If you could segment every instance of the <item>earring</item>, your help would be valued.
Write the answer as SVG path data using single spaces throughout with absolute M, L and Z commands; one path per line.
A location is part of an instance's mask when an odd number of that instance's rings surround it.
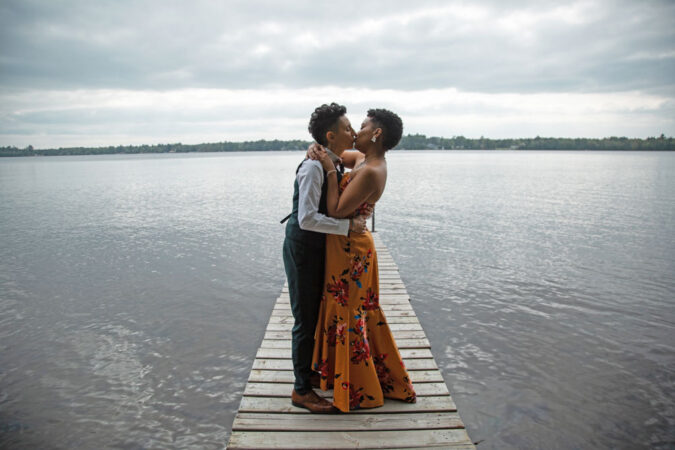
M 377 136 L 373 136 L 371 139 L 372 142 L 375 143 L 377 138 L 375 137 Z

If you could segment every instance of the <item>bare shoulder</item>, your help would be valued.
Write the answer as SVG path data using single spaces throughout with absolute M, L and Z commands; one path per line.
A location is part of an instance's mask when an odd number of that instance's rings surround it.
M 364 167 L 364 169 L 371 175 L 369 176 L 374 176 L 379 177 L 383 175 L 386 175 L 387 171 L 387 167 L 386 164 L 379 164 L 377 165 Z
M 358 172 L 358 176 L 363 178 L 366 179 L 372 179 L 376 177 L 377 177 L 380 172 L 380 168 L 378 167 L 373 167 L 366 165 L 364 165 Z
M 360 184 L 369 186 L 377 191 L 381 191 L 383 188 L 387 177 L 386 166 L 365 166 L 359 171 L 358 176 Z

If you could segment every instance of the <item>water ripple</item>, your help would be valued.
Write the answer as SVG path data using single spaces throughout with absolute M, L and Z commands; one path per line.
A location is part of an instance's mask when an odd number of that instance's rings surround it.
M 284 229 L 277 222 L 289 212 L 294 170 L 302 154 L 291 153 L 28 158 L 0 159 L 0 387 L 0 448 L 223 448 L 272 306 L 285 279 L 280 255 Z M 398 265 L 442 371 L 473 440 L 483 440 L 479 448 L 669 448 L 675 446 L 675 295 L 675 182 L 675 155 L 667 153 L 551 152 L 395 152 L 390 155 L 388 189 L 377 207 L 377 227 Z

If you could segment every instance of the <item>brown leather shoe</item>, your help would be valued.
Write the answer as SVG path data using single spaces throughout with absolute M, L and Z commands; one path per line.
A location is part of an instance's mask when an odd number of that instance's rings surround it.
M 308 410 L 313 413 L 334 413 L 338 411 L 332 404 L 318 395 L 313 390 L 303 395 L 298 394 L 294 389 L 291 397 L 293 406 L 309 409 Z

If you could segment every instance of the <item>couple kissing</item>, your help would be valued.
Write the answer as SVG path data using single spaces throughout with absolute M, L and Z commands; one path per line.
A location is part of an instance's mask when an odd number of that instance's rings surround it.
M 294 322 L 292 330 L 292 357 L 295 380 L 291 396 L 292 404 L 315 413 L 332 413 L 383 406 L 385 397 L 410 402 L 416 402 L 416 395 L 392 334 L 379 304 L 379 285 L 377 256 L 372 236 L 366 227 L 366 220 L 384 192 L 387 175 L 386 152 L 397 145 L 402 135 L 402 121 L 396 114 L 385 109 L 370 109 L 357 132 L 352 128 L 344 106 L 332 103 L 318 106 L 311 116 L 308 129 L 315 141 L 308 151 L 308 157 L 297 167 L 294 187 L 292 212 L 287 218 L 283 255 Z M 313 389 L 333 390 L 332 403 L 318 395 Z M 352 170 L 344 174 L 344 167 Z

